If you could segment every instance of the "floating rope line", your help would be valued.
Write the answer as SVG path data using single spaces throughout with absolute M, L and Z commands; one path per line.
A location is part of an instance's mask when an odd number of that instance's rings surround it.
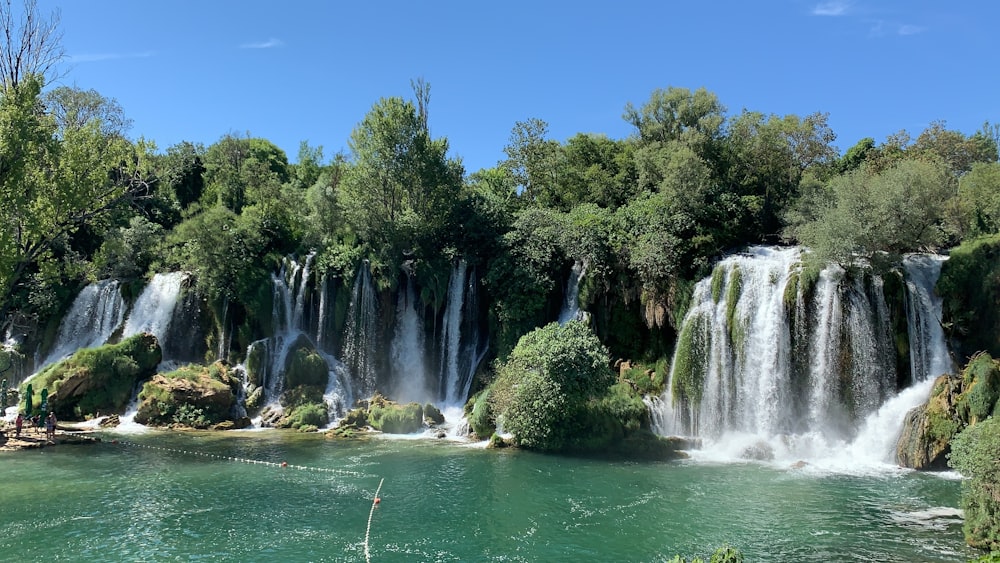
M 275 462 L 228 456 L 150 445 L 118 440 L 113 440 L 112 443 L 139 448 L 208 458 L 250 464 L 276 467 L 280 468 L 329 473 L 362 478 L 369 477 L 374 477 L 374 475 L 347 470 L 317 467 L 289 464 L 285 462 Z
M 382 477 L 373 499 L 368 521 L 365 537 L 364 546 L 366 561 L 370 563 L 369 541 L 372 518 L 376 507 L 380 502 L 379 492 L 384 481 Z

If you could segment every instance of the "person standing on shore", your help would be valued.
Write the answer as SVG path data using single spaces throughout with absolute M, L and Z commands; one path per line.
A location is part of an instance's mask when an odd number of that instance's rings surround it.
M 55 438 L 56 419 L 54 413 L 50 411 L 48 415 L 45 420 L 46 440 L 49 441 L 54 442 Z
M 15 436 L 20 437 L 24 421 L 23 416 L 19 411 L 15 420 Z

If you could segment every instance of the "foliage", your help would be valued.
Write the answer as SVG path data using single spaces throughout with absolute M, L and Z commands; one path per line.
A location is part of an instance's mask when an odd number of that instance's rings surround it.
M 743 563 L 744 557 L 741 551 L 729 546 L 723 546 L 715 550 L 709 558 L 708 563 Z M 689 561 L 679 555 L 677 555 L 667 563 L 705 563 L 703 559 L 697 557 Z
M 370 425 L 375 429 L 386 433 L 401 434 L 407 434 L 419 431 L 423 428 L 423 409 L 419 403 L 397 404 L 390 401 L 380 400 L 373 400 L 369 408 L 367 417 Z
M 30 380 L 36 393 L 48 388 L 50 395 L 51 409 L 62 419 L 80 418 L 100 412 L 122 412 L 126 406 L 137 382 L 152 375 L 161 360 L 161 350 L 154 336 L 147 334 L 138 334 L 119 343 L 81 350 L 69 358 L 45 368 Z M 22 384 L 22 394 L 27 390 Z
M 353 160 L 341 183 L 337 201 L 350 228 L 370 250 L 374 274 L 380 286 L 392 285 L 404 254 L 417 253 L 421 247 L 437 248 L 439 239 L 451 222 L 452 207 L 459 194 L 463 172 L 460 163 L 447 159 L 448 143 L 446 139 L 431 139 L 426 120 L 419 115 L 413 103 L 394 97 L 380 99 L 351 134 L 350 144 Z
M 964 237 L 969 238 L 1000 233 L 1000 163 L 992 162 L 988 163 L 977 162 L 972 164 L 970 171 L 959 179 L 958 200 L 960 230 Z
M 601 395 L 614 381 L 606 350 L 587 325 L 579 321 L 571 321 L 563 325 L 552 323 L 529 333 L 522 337 L 505 362 L 500 366 L 489 396 L 491 407 L 505 430 L 513 434 L 516 443 L 527 448 L 543 450 L 559 450 L 569 445 L 573 432 L 574 418 L 591 398 Z
M 163 228 L 142 216 L 133 216 L 126 227 L 120 227 L 109 234 L 94 259 L 94 264 L 101 276 L 119 279 L 134 279 L 142 277 L 147 271 L 154 260 L 158 246 L 163 236 Z
M 147 165 L 149 145 L 142 143 L 133 144 L 119 134 L 107 134 L 101 115 L 91 116 L 81 125 L 61 128 L 52 115 L 45 113 L 40 94 L 42 85 L 37 77 L 26 77 L 15 85 L 8 85 L 0 94 L 0 154 L 5 154 L 0 171 L 0 222 L 7 227 L 0 231 L 0 318 L 4 317 L 15 293 L 25 293 L 34 288 L 23 283 L 34 272 L 45 272 L 44 277 L 36 279 L 44 285 L 58 285 L 63 272 L 77 260 L 71 237 L 83 227 L 99 228 L 104 220 L 130 202 L 150 194 L 149 172 Z
M 857 254 L 868 257 L 880 252 L 900 253 L 934 248 L 946 241 L 945 204 L 955 189 L 944 167 L 938 164 L 915 160 L 902 160 L 883 171 L 875 172 L 866 167 L 832 179 L 827 186 L 829 193 L 825 200 L 812 199 L 809 203 L 820 207 L 807 213 L 798 213 L 799 222 L 790 226 L 788 232 L 800 242 L 811 248 L 818 256 L 849 264 Z
M 982 349 L 996 357 L 1000 357 L 1000 234 L 989 237 L 967 241 L 951 251 L 949 260 L 944 263 L 936 288 L 943 301 L 943 320 L 945 328 L 961 341 L 962 351 L 966 357 Z
M 1000 488 L 1000 468 L 995 461 L 1000 455 L 1000 419 L 990 418 L 963 430 L 954 440 L 949 463 L 967 479 L 963 484 L 962 506 L 965 513 L 965 521 L 963 528 L 967 542 L 976 548 L 996 550 L 1000 548 Z

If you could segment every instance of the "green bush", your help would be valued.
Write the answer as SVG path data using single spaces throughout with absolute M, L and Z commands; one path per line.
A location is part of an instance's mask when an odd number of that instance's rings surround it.
M 1000 490 L 1000 466 L 994 461 L 1000 457 L 1000 419 L 990 418 L 966 428 L 953 440 L 949 463 L 965 477 L 961 502 L 965 515 L 963 529 L 967 543 L 974 547 L 986 550 L 1000 550 L 1000 505 L 996 491 Z
M 475 435 L 480 438 L 484 439 L 493 434 L 496 430 L 496 423 L 490 405 L 490 388 L 487 388 L 473 397 L 469 402 L 470 408 L 467 415 L 470 427 Z
M 310 426 L 314 432 L 318 427 L 325 426 L 329 421 L 329 417 L 328 408 L 325 403 L 319 402 L 301 404 L 291 408 L 276 426 L 283 428 L 291 428 L 300 430 L 306 432 Z
M 421 405 L 415 402 L 401 405 L 386 401 L 380 404 L 374 404 L 369 408 L 368 417 L 369 424 L 375 429 L 386 433 L 399 434 L 407 434 L 417 432 L 423 428 L 423 414 Z
M 570 445 L 570 439 L 580 422 L 574 418 L 591 398 L 599 397 L 614 381 L 607 352 L 587 324 L 575 320 L 562 325 L 553 322 L 522 337 L 505 362 L 499 366 L 497 379 L 492 386 L 489 398 L 493 411 L 504 430 L 511 433 L 516 444 L 528 448 L 542 450 L 560 450 Z

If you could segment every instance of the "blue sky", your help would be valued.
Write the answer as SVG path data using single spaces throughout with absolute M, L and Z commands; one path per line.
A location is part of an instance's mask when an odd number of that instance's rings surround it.
M 210 145 L 229 132 L 266 138 L 296 158 L 300 141 L 323 146 L 326 157 L 348 148 L 349 133 L 381 96 L 411 97 L 410 79 L 422 77 L 432 86 L 429 116 L 432 135 L 448 137 L 452 155 L 462 157 L 469 173 L 498 163 L 515 121 L 536 117 L 550 123 L 550 137 L 561 141 L 581 131 L 623 138 L 633 131 L 621 118 L 626 102 L 641 105 L 657 87 L 705 88 L 717 94 L 731 116 L 745 109 L 777 114 L 827 112 L 841 152 L 868 135 L 879 141 L 903 128 L 915 136 L 933 120 L 946 120 L 948 127 L 972 134 L 987 120 L 1000 123 L 1000 33 L 1000 1 L 832 0 L 544 2 L 408 1 L 230 1 L 38 0 L 43 14 L 58 8 L 68 62 L 61 84 L 94 90 L 118 101 L 134 123 L 130 135 L 154 140 L 161 150 L 184 140 Z

